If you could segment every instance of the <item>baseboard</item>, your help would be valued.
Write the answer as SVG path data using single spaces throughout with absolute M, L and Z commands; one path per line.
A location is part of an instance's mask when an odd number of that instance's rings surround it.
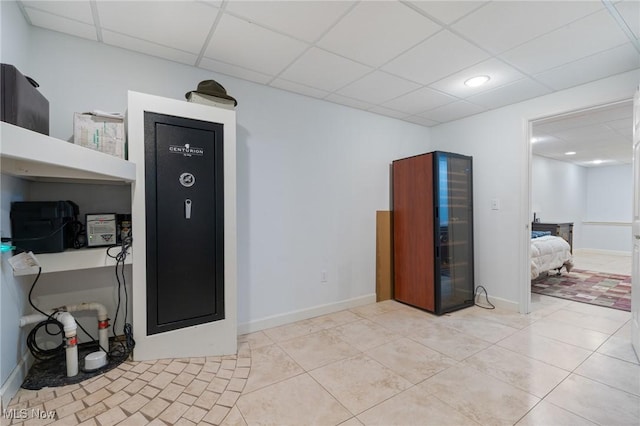
M 16 394 L 27 375 L 28 371 L 34 360 L 30 352 L 26 351 L 23 355 L 17 366 L 13 370 L 6 381 L 2 385 L 0 388 L 0 400 L 2 404 L 2 409 L 6 409 L 11 400 Z
M 628 257 L 632 255 L 631 251 L 623 251 L 607 250 L 601 249 L 583 248 L 574 249 L 574 254 L 586 253 L 599 254 L 607 255 L 624 256 Z
M 518 302 L 500 298 L 489 295 L 489 302 L 499 309 L 514 312 L 519 312 L 519 306 Z M 476 304 L 483 306 L 489 306 L 487 303 L 484 292 L 476 295 Z
M 277 315 L 267 317 L 244 323 L 238 324 L 238 335 L 241 335 L 258 331 L 299 321 L 359 306 L 376 302 L 376 296 L 373 292 L 372 294 L 367 295 L 332 303 L 321 305 Z

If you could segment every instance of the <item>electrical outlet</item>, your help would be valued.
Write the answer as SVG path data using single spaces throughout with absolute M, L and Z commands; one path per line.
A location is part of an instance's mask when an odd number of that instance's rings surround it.
M 326 270 L 321 270 L 320 277 L 322 282 L 324 283 L 328 281 L 328 275 Z

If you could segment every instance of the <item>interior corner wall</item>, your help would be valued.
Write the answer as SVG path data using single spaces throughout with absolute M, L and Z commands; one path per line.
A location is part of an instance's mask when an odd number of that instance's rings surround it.
M 16 2 L 2 0 L 0 4 L 0 62 L 13 65 L 20 70 L 24 70 L 27 68 L 29 47 L 30 47 L 30 28 L 28 24 L 24 19 L 22 14 Z
M 475 269 L 476 285 L 483 285 L 491 296 L 520 305 L 524 304 L 521 292 L 528 284 L 528 270 L 529 232 L 526 224 L 531 220 L 530 201 L 528 121 L 584 108 L 632 98 L 640 79 L 640 69 L 568 89 L 437 126 L 431 128 L 431 140 L 434 148 L 473 156 L 474 182 L 474 217 Z M 501 210 L 491 210 L 491 199 L 500 199 Z
M 533 155 L 532 160 L 531 198 L 532 210 L 543 223 L 565 223 L 570 222 L 574 224 L 573 233 L 573 248 L 583 248 L 583 228 L 582 224 L 586 216 L 587 194 L 587 168 L 570 163 Z
M 239 102 L 237 109 L 238 321 L 242 324 L 375 294 L 375 210 L 389 210 L 389 168 L 392 160 L 430 150 L 430 129 L 421 126 L 291 93 L 185 65 L 33 27 L 29 64 L 41 86 L 41 92 L 51 101 L 51 135 L 63 139 L 72 137 L 73 112 L 93 110 L 124 111 L 127 105 L 127 89 L 181 100 L 199 81 L 214 78 Z M 321 282 L 321 271 L 327 271 L 327 282 Z

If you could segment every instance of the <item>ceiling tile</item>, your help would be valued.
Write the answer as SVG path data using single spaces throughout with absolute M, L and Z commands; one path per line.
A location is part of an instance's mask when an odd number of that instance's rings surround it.
M 25 11 L 28 15 L 31 22 L 34 26 L 40 27 L 51 30 L 60 32 L 74 36 L 92 40 L 97 40 L 96 28 L 92 25 L 77 21 L 65 18 L 45 12 L 27 7 L 25 7 Z
M 534 154 L 590 167 L 595 165 L 589 162 L 596 158 L 612 160 L 601 165 L 605 166 L 620 163 L 629 163 L 631 158 L 632 137 L 630 131 L 625 134 L 620 132 L 615 128 L 619 126 L 631 130 L 632 101 L 625 101 L 608 105 L 587 109 L 564 115 L 551 117 L 534 122 L 532 128 L 533 135 L 541 141 L 531 145 Z M 569 157 L 563 154 L 568 151 L 577 151 L 576 155 Z
M 273 78 L 273 76 L 268 75 L 229 64 L 207 58 L 202 58 L 198 67 L 224 74 L 234 77 L 256 82 L 261 84 L 265 84 Z
M 399 119 L 407 117 L 407 114 L 402 112 L 378 106 L 369 109 L 368 111 L 371 112 L 390 117 Z
M 508 84 L 517 80 L 524 78 L 523 74 L 501 61 L 493 58 L 473 66 L 453 75 L 429 85 L 429 87 L 433 88 L 451 95 L 463 98 Z M 482 86 L 474 87 L 468 87 L 463 83 L 470 78 L 482 75 L 490 76 L 490 80 Z
M 446 122 L 455 120 L 482 112 L 487 110 L 486 108 L 464 101 L 455 101 L 455 102 L 430 110 L 419 114 L 419 116 L 435 121 L 442 122 Z
M 430 1 L 410 1 L 409 3 L 422 10 L 432 17 L 446 24 L 450 24 L 487 3 L 484 1 Z
M 89 1 L 79 1 L 22 1 L 22 4 L 26 7 L 37 9 L 74 20 L 75 20 L 94 25 L 93 15 Z
M 116 1 L 112 2 L 98 1 L 97 4 L 102 28 L 177 49 L 183 50 L 191 53 L 199 54 L 202 48 L 203 42 L 207 36 L 220 10 L 204 3 L 188 2 L 172 2 L 158 1 L 150 2 L 128 1 L 124 2 Z
M 604 51 L 552 69 L 539 74 L 533 75 L 537 80 L 551 87 L 556 90 L 560 90 L 628 71 L 640 67 L 640 56 L 630 42 L 612 49 Z
M 551 90 L 531 79 L 526 78 L 499 88 L 468 97 L 467 100 L 476 104 L 484 106 L 488 108 L 497 108 L 529 99 L 551 93 Z
M 631 126 L 627 126 L 623 128 L 615 129 L 617 133 L 627 140 L 632 140 L 633 136 L 633 127 Z
M 532 130 L 533 137 L 531 138 L 536 142 L 532 142 L 532 145 L 534 148 L 535 153 L 543 152 L 551 147 L 561 144 L 566 142 L 556 137 L 551 134 L 548 134 L 538 127 L 538 125 L 534 122 Z
M 335 94 L 330 94 L 324 99 L 328 101 L 359 109 L 366 110 L 370 109 L 373 105 L 369 103 L 364 102 L 354 99 L 342 96 Z
M 615 8 L 616 8 L 623 18 L 628 26 L 634 34 L 637 39 L 640 39 L 640 2 L 637 0 L 625 0 L 615 4 Z
M 225 11 L 245 18 L 255 23 L 263 25 L 308 42 L 314 42 L 336 22 L 354 3 L 342 1 L 231 1 L 227 5 Z
M 500 53 L 519 45 L 541 35 L 565 25 L 570 22 L 583 17 L 604 7 L 601 2 L 591 1 L 498 1 L 492 2 L 470 14 L 454 24 L 452 28 L 469 39 L 473 40 L 494 53 Z
M 323 98 L 327 96 L 329 92 L 310 87 L 300 84 L 282 79 L 283 78 L 278 78 L 270 83 L 271 86 L 292 92 L 293 92 L 316 98 Z
M 582 117 L 572 115 L 571 117 L 567 117 L 563 119 L 562 117 L 554 117 L 549 121 L 544 120 L 540 122 L 536 122 L 534 125 L 535 135 L 537 137 L 539 133 L 549 135 L 554 135 L 558 133 L 567 129 L 583 126 L 587 124 Z
M 633 112 L 633 102 L 629 100 L 579 111 L 564 115 L 547 118 L 536 121 L 535 126 L 536 131 L 540 131 L 546 133 L 555 133 L 571 129 L 587 126 L 596 123 L 605 124 L 622 119 L 631 119 Z
M 241 19 L 225 14 L 221 19 L 205 52 L 204 57 L 218 60 L 275 76 L 293 61 L 309 46 L 305 43 L 264 28 Z
M 633 129 L 633 121 L 631 117 L 627 118 L 623 118 L 606 123 L 611 129 L 621 134 L 626 137 L 628 136 L 631 137 Z
M 608 141 L 614 138 L 621 138 L 621 136 L 604 124 L 600 123 L 595 124 L 591 124 L 580 127 L 565 130 L 556 132 L 555 136 L 564 140 L 579 140 L 581 144 L 586 144 L 595 141 Z
M 501 55 L 506 60 L 528 73 L 535 74 L 620 45 L 627 43 L 628 39 L 609 15 L 608 11 L 603 10 L 522 45 Z
M 409 116 L 411 117 L 403 118 L 403 121 L 405 121 L 424 126 L 431 127 L 429 126 L 434 126 L 441 123 L 423 117 L 417 116 Z
M 352 98 L 361 100 L 369 103 L 376 104 L 387 101 L 411 91 L 418 89 L 420 85 L 403 79 L 381 71 L 375 71 L 341 89 L 336 93 Z
M 441 93 L 440 93 L 428 88 L 423 88 L 394 99 L 385 103 L 381 106 L 414 115 L 455 101 L 457 99 Z
M 369 1 L 360 3 L 352 10 L 317 43 L 318 46 L 360 62 L 376 67 L 381 65 L 438 31 L 441 27 L 410 8 L 398 2 Z
M 301 57 L 281 74 L 282 78 L 320 89 L 332 92 L 361 77 L 371 71 L 371 68 L 314 47 L 305 52 Z
M 488 54 L 448 31 L 442 31 L 382 67 L 385 70 L 399 76 L 424 84 L 429 84 L 488 58 Z
M 592 122 L 600 122 L 609 124 L 619 120 L 628 120 L 631 125 L 633 116 L 633 102 L 629 100 L 610 105 L 605 107 L 598 108 L 598 114 L 593 114 L 592 118 Z
M 583 158 L 591 163 L 595 158 L 603 161 L 600 166 L 614 165 L 616 163 L 631 163 L 632 159 L 632 150 L 631 145 L 626 149 L 620 146 L 610 146 L 606 145 L 599 148 L 591 147 Z
M 143 40 L 131 37 L 118 33 L 113 32 L 106 30 L 102 30 L 103 43 L 150 55 L 160 57 L 165 59 L 190 65 L 194 65 L 197 59 L 197 55 L 179 50 L 156 44 Z

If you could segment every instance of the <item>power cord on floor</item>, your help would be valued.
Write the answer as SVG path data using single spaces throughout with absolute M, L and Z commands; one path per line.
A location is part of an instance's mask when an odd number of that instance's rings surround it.
M 26 343 L 33 356 L 37 359 L 42 360 L 51 358 L 65 350 L 65 346 L 63 330 L 63 325 L 56 319 L 52 316 L 56 313 L 48 314 L 38 308 L 32 301 L 32 294 L 36 284 L 41 276 L 42 268 L 38 266 L 38 272 L 31 286 L 28 296 L 28 302 L 35 310 L 43 315 L 47 316 L 47 319 L 38 323 L 28 334 Z M 62 335 L 62 341 L 60 345 L 54 348 L 48 349 L 44 349 L 38 346 L 36 340 L 36 334 L 43 326 L 47 334 L 51 336 Z M 56 332 L 51 331 L 50 326 L 54 326 L 54 325 L 58 327 L 58 331 Z
M 118 285 L 118 293 L 116 311 L 112 327 L 112 332 L 114 339 L 120 345 L 114 345 L 113 350 L 108 354 L 113 358 L 125 360 L 130 354 L 135 346 L 135 341 L 133 338 L 132 325 L 127 322 L 128 318 L 128 293 L 126 283 L 126 277 L 124 271 L 125 263 L 129 250 L 132 245 L 132 237 L 129 235 L 123 237 L 121 245 L 116 245 L 112 246 L 107 249 L 107 255 L 116 260 L 115 271 L 115 275 Z M 121 303 L 121 295 L 123 289 L 124 291 L 124 324 L 123 329 L 124 337 L 124 341 L 117 341 L 116 330 L 116 326 Z M 115 248 L 120 248 L 120 251 L 114 255 L 110 251 Z
M 61 311 L 57 309 L 50 314 L 46 313 L 40 309 L 33 303 L 32 296 L 36 284 L 41 276 L 42 268 L 39 266 L 37 275 L 33 282 L 28 295 L 29 304 L 38 312 L 43 315 L 47 316 L 47 319 L 37 323 L 27 336 L 26 345 L 34 357 L 39 360 L 45 360 L 53 357 L 65 350 L 65 338 L 62 323 L 53 316 Z M 62 340 L 57 347 L 49 349 L 42 349 L 37 343 L 36 335 L 43 326 L 47 335 L 54 336 L 60 335 Z M 101 349 L 108 354 L 108 348 L 102 348 L 99 343 L 79 322 L 75 321 L 77 326 Z M 53 326 L 58 327 L 58 331 L 54 332 L 48 327 Z
M 482 286 L 480 285 L 476 287 L 474 294 L 474 304 L 479 307 L 485 309 L 495 309 L 495 307 L 489 300 L 487 290 Z M 480 304 L 477 303 L 476 300 L 478 296 L 479 290 L 483 291 L 485 295 L 486 303 L 490 306 L 484 306 Z

